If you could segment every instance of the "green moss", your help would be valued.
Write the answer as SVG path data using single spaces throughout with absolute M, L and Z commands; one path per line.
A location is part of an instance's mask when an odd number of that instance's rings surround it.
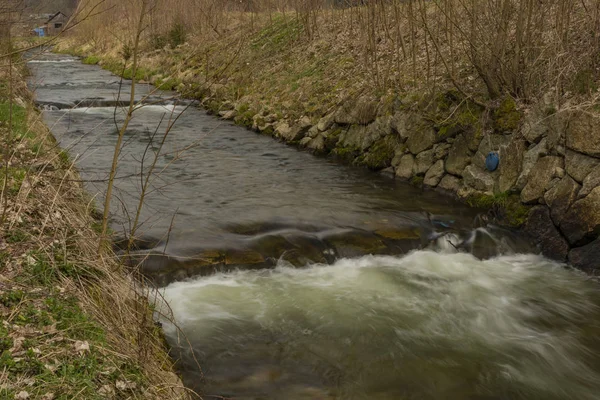
M 332 151 L 332 155 L 337 158 L 343 161 L 347 162 L 351 162 L 356 158 L 359 153 L 358 150 L 350 147 L 337 147 Z
M 27 113 L 27 109 L 12 103 L 12 126 L 13 140 L 17 141 L 26 138 L 32 138 L 33 134 L 29 130 L 26 123 Z M 9 125 L 11 113 L 11 105 L 5 101 L 0 101 L 0 122 L 5 126 Z
M 89 56 L 85 58 L 82 61 L 83 64 L 93 65 L 97 65 L 101 60 L 99 57 L 95 56 Z
M 495 195 L 474 194 L 467 199 L 467 204 L 473 207 L 485 209 L 493 209 L 497 217 L 504 224 L 514 227 L 518 227 L 525 223 L 531 207 L 522 204 L 518 195 L 505 192 Z
M 522 113 L 518 111 L 514 100 L 510 97 L 505 97 L 498 108 L 493 112 L 495 130 L 504 133 L 509 133 L 515 131 L 519 127 L 522 117 Z
M 393 158 L 395 154 L 395 149 L 390 139 L 386 137 L 378 141 L 371 147 L 366 155 L 362 159 L 362 164 L 372 169 L 377 170 L 385 168 L 390 166 Z
M 466 99 L 462 99 L 461 95 L 455 91 L 447 91 L 436 96 L 432 102 L 423 105 L 424 101 L 421 99 L 421 107 L 425 107 L 425 114 L 427 118 L 433 121 L 438 134 L 442 138 L 447 138 L 455 136 L 461 132 L 472 130 L 480 132 L 483 130 L 481 121 L 484 109 L 480 106 Z
M 423 176 L 414 176 L 410 179 L 409 183 L 414 186 L 419 188 L 423 186 L 424 178 Z

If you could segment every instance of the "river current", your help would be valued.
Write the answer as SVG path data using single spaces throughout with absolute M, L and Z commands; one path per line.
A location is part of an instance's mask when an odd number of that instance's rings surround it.
M 214 117 L 171 92 L 156 91 L 146 83 L 136 87 L 139 106 L 126 133 L 117 176 L 110 225 L 117 235 L 129 233 L 146 175 L 151 172 L 137 233 L 147 239 L 137 252 L 150 260 L 140 267 L 156 284 L 163 299 L 157 308 L 174 320 L 160 318 L 185 384 L 208 398 L 255 399 L 600 399 L 600 293 L 598 284 L 577 271 L 543 258 L 520 234 L 491 225 L 475 211 L 435 191 L 424 191 L 382 175 L 319 158 Z M 49 53 L 30 54 L 31 84 L 45 121 L 76 164 L 88 190 L 101 204 L 117 135 L 131 88 L 129 83 L 96 66 L 84 65 L 77 58 Z

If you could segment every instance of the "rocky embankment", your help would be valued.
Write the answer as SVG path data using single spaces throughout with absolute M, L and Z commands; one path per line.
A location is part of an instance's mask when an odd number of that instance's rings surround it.
M 392 102 L 381 99 L 360 98 L 347 102 L 332 112 L 320 118 L 302 117 L 296 120 L 283 120 L 265 110 L 250 116 L 242 102 L 221 104 L 220 116 L 316 153 L 330 156 L 386 173 L 422 186 L 447 191 L 475 206 L 493 206 L 500 220 L 510 225 L 521 226 L 532 236 L 546 256 L 561 261 L 567 261 L 579 268 L 592 272 L 599 266 L 600 252 L 600 120 L 594 113 L 583 110 L 558 111 L 550 104 L 541 104 L 529 110 L 519 110 L 512 99 L 506 98 L 492 111 L 462 99 L 451 91 L 426 102 L 396 99 Z M 485 159 L 490 152 L 497 152 L 500 162 L 496 171 L 486 170 Z

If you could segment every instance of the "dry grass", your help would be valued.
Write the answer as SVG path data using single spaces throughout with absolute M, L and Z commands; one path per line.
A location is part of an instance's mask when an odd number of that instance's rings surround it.
M 13 141 L 2 161 L 10 166 L 1 173 L 7 188 L 3 196 L 7 201 L 0 236 L 0 314 L 2 321 L 0 328 L 0 398 L 65 399 L 69 398 L 160 399 L 183 399 L 191 397 L 172 371 L 172 362 L 166 352 L 160 329 L 154 323 L 147 290 L 136 284 L 122 269 L 109 249 L 98 251 L 100 241 L 92 203 L 82 188 L 71 161 L 60 150 L 32 106 L 20 72 L 13 70 Z M 0 138 L 4 149 L 8 137 L 6 114 L 1 113 Z M 7 78 L 6 73 L 0 79 L 0 86 L 6 88 Z M 6 110 L 5 102 L 0 105 L 0 111 Z

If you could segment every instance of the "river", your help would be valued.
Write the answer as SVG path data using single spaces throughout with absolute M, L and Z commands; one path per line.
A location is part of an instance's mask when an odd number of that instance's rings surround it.
M 539 256 L 526 238 L 515 232 L 488 224 L 481 213 L 437 192 L 420 190 L 390 177 L 316 157 L 207 114 L 195 104 L 143 83 L 135 88 L 139 106 L 125 135 L 112 204 L 111 227 L 117 236 L 131 231 L 143 185 L 147 185 L 139 222 L 135 252 L 142 272 L 156 285 L 165 302 L 157 305 L 175 321 L 161 320 L 185 384 L 208 398 L 264 399 L 597 399 L 600 392 L 600 294 L 597 283 L 580 273 Z M 125 112 L 119 106 L 130 97 L 131 84 L 96 66 L 86 65 L 68 55 L 30 54 L 30 82 L 45 120 L 58 141 L 76 163 L 88 191 L 102 204 L 114 146 Z

